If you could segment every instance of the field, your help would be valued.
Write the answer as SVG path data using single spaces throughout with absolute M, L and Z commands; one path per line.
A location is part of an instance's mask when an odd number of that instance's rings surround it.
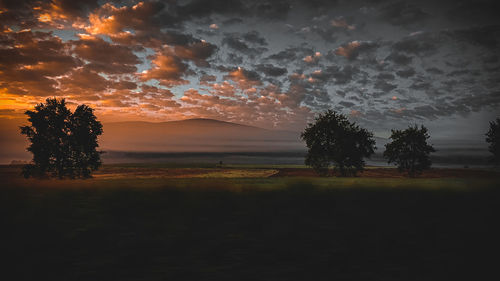
M 106 165 L 90 180 L 25 180 L 19 176 L 19 167 L 0 166 L 0 201 L 2 269 L 2 280 L 334 280 L 496 280 L 499 248 L 500 174 L 492 170 L 448 169 L 433 170 L 416 179 L 403 178 L 395 169 L 371 168 L 356 178 L 319 178 L 303 166 L 271 166 L 245 165 L 217 167 L 213 165 L 144 165 Z

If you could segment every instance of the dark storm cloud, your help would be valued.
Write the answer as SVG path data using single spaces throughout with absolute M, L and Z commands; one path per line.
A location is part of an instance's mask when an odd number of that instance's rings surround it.
M 233 53 L 229 53 L 227 56 L 227 62 L 233 64 L 239 65 L 243 63 L 243 57 Z
M 406 112 L 406 114 L 417 117 L 421 119 L 427 118 L 428 119 L 436 119 L 438 115 L 442 114 L 447 111 L 441 111 L 429 105 L 423 105 L 421 106 L 417 106 L 410 110 Z
M 269 76 L 281 76 L 287 73 L 287 69 L 285 68 L 277 67 L 271 64 L 260 64 L 256 66 L 256 70 L 265 74 Z
M 241 53 L 250 56 L 254 56 L 262 53 L 267 50 L 266 48 L 262 47 L 251 47 L 243 38 L 240 34 L 236 33 L 225 33 L 223 39 L 221 43 L 224 45 L 228 46 L 228 47 Z
M 484 56 L 483 55 L 482 61 L 483 63 L 488 64 L 495 64 L 499 62 L 500 62 L 500 57 L 498 55 L 494 54 L 488 54 Z
M 252 1 L 234 0 L 193 0 L 175 3 L 171 1 L 163 1 L 171 6 L 179 20 L 183 20 L 204 17 L 208 17 L 214 15 L 221 15 L 232 16 L 236 15 L 250 17 L 258 17 L 273 21 L 285 19 L 294 6 L 304 7 L 308 9 L 312 9 L 318 11 L 336 6 L 338 1 L 334 0 L 256 0 Z M 239 18 L 231 17 L 229 22 L 224 22 L 228 24 L 240 23 Z
M 229 18 L 231 19 L 224 20 L 222 23 L 225 25 L 230 25 L 243 23 L 243 20 L 240 18 Z
M 207 59 L 211 57 L 217 50 L 217 46 L 207 42 L 201 41 L 197 41 L 186 45 L 178 45 L 174 47 L 175 53 L 177 56 L 185 60 L 189 60 L 194 62 L 197 66 L 204 67 L 208 67 L 209 65 Z
M 451 19 L 459 23 L 468 22 L 477 24 L 478 23 L 487 23 L 498 22 L 498 12 L 500 9 L 500 3 L 496 0 L 469 0 L 465 1 L 452 1 L 451 6 L 447 12 L 447 16 Z
M 241 0 L 194 0 L 182 5 L 178 5 L 176 8 L 179 18 L 184 18 L 205 17 L 210 16 L 215 14 L 232 16 L 236 15 L 247 16 L 255 16 L 272 20 L 280 19 L 284 19 L 287 15 L 291 7 L 291 1 L 273 0 L 239 1 Z
M 339 3 L 339 1 L 337 0 L 299 0 L 297 1 L 293 1 L 291 2 L 296 2 L 310 8 L 316 9 L 320 9 L 336 7 Z
M 351 107 L 355 106 L 355 104 L 351 102 L 344 101 L 340 101 L 342 102 L 339 102 L 339 104 L 347 108 L 351 108 Z
M 490 26 L 473 27 L 465 29 L 461 29 L 445 32 L 447 34 L 453 38 L 475 45 L 491 49 L 496 49 L 499 47 L 500 29 L 500 25 L 488 25 Z
M 265 38 L 260 35 L 258 31 L 252 30 L 254 31 L 250 31 L 242 35 L 242 38 L 246 41 L 250 43 L 252 43 L 264 46 L 268 45 L 268 44 Z
M 379 16 L 382 19 L 394 25 L 401 26 L 410 25 L 415 23 L 420 22 L 429 17 L 429 15 L 420 8 L 414 4 L 403 1 L 398 1 L 382 5 Z
M 472 62 L 473 61 L 462 59 L 458 60 L 446 60 L 445 63 L 446 66 L 454 68 L 461 68 L 461 69 L 465 68 L 471 64 Z
M 287 63 L 292 61 L 296 61 L 302 59 L 308 55 L 313 55 L 314 51 L 310 48 L 298 47 L 289 47 L 277 53 L 271 55 L 267 57 L 267 59 L 276 61 L 282 63 Z
M 491 92 L 480 94 L 467 94 L 458 98 L 453 104 L 459 105 L 463 105 L 469 107 L 473 111 L 477 111 L 484 107 L 484 106 L 488 106 L 492 107 L 500 105 L 500 91 L 491 91 Z
M 468 69 L 462 69 L 460 70 L 455 70 L 448 73 L 447 76 L 450 77 L 460 76 L 469 74 L 473 74 L 471 73 L 474 72 Z
M 392 52 L 390 55 L 385 58 L 385 60 L 394 62 L 395 63 L 399 65 L 407 65 L 411 63 L 413 59 L 413 57 L 402 54 L 398 52 Z
M 430 67 L 432 68 L 427 68 L 426 71 L 431 74 L 436 75 L 442 74 L 445 73 L 441 70 L 435 67 Z
M 185 18 L 200 17 L 209 16 L 214 13 L 221 14 L 242 14 L 245 10 L 245 6 L 242 1 L 236 0 L 194 0 L 190 1 L 184 5 L 180 5 L 176 8 L 180 18 Z
M 222 44 L 226 45 L 231 48 L 235 50 L 240 51 L 243 53 L 248 53 L 254 51 L 243 41 L 233 34 L 225 34 L 225 36 L 223 40 L 222 39 Z
M 325 110 L 329 108 L 330 106 L 331 100 L 326 90 L 317 88 L 304 88 L 305 94 L 300 102 L 302 102 L 307 105 Z
M 337 33 L 336 35 L 337 28 L 329 26 L 325 28 L 324 27 L 312 26 L 314 27 L 310 30 L 314 33 L 317 34 L 321 38 L 327 42 L 331 43 L 335 43 L 337 40 Z
M 346 92 L 341 90 L 337 90 L 339 91 L 336 91 L 336 94 L 341 97 L 344 98 L 346 96 Z
M 351 82 L 356 74 L 358 74 L 360 71 L 358 67 L 350 65 L 347 65 L 343 67 L 342 68 L 335 65 L 328 67 L 325 71 L 326 75 L 331 77 L 334 78 L 336 83 L 339 84 L 345 84 Z
M 355 95 L 350 95 L 352 96 L 348 96 L 347 99 L 355 101 L 359 103 L 363 103 L 364 101 L 363 99 Z
M 450 98 L 443 98 L 437 99 L 434 105 L 419 105 L 402 111 L 403 115 L 407 117 L 414 117 L 422 119 L 435 119 L 439 117 L 448 116 L 456 114 L 460 114 L 463 115 L 470 112 L 476 112 L 482 109 L 486 104 L 490 107 L 494 107 L 500 105 L 500 92 L 492 92 L 476 95 L 470 94 L 462 96 L 453 100 Z
M 395 78 L 395 76 L 393 74 L 389 73 L 379 73 L 376 77 L 377 79 L 384 80 L 394 80 Z
M 400 77 L 404 78 L 408 78 L 413 76 L 417 73 L 416 72 L 413 68 L 407 68 L 400 70 L 395 73 Z
M 290 10 L 292 5 L 291 5 L 290 1 L 278 0 L 265 0 L 263 1 L 248 1 L 251 2 L 255 2 L 251 6 L 252 10 L 254 10 L 256 15 L 262 17 L 273 20 L 286 18 L 287 15 Z
M 418 79 L 413 80 L 413 82 L 410 86 L 410 89 L 417 90 L 421 90 L 425 91 L 431 89 L 432 85 L 429 81 L 416 78 Z
M 166 44 L 173 45 L 183 45 L 183 46 L 195 43 L 200 42 L 200 39 L 196 38 L 192 35 L 191 34 L 187 34 L 176 31 L 167 31 L 169 32 L 165 32 L 158 34 L 161 36 L 157 38 Z
M 407 37 L 402 40 L 395 42 L 392 46 L 392 50 L 399 52 L 405 52 L 403 53 L 418 55 L 426 53 L 428 54 L 434 51 L 437 47 L 435 43 L 438 40 L 427 34 L 421 34 Z
M 384 93 L 388 93 L 397 88 L 397 85 L 392 84 L 387 82 L 384 80 L 379 79 L 375 81 L 374 88 L 383 91 Z

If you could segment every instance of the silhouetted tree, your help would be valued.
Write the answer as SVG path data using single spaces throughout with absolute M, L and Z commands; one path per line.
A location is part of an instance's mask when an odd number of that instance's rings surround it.
M 93 113 L 93 109 L 85 105 L 79 105 L 73 114 L 67 107 L 64 99 L 59 100 L 48 98 L 45 103 L 36 104 L 34 111 L 26 111 L 25 114 L 29 116 L 28 120 L 32 125 L 21 127 L 21 133 L 27 136 L 31 144 L 27 149 L 33 154 L 33 163 L 24 166 L 23 173 L 25 177 L 36 176 L 34 177 L 56 176 L 60 178 L 67 177 L 73 178 L 78 177 L 86 178 L 91 176 L 91 172 L 98 169 L 101 164 L 100 156 L 100 152 L 95 149 L 98 147 L 97 137 L 102 134 L 102 126 Z
M 391 130 L 392 133 L 390 137 L 392 141 L 385 145 L 386 150 L 384 151 L 383 156 L 388 159 L 388 163 L 395 163 L 401 172 L 406 171 L 410 177 L 413 177 L 420 173 L 425 169 L 429 169 L 432 163 L 429 156 L 431 152 L 435 152 L 435 149 L 426 142 L 429 137 L 427 128 L 421 126 L 419 130 L 417 125 L 412 126 L 404 130 Z
M 490 144 L 489 145 L 488 149 L 493 155 L 492 159 L 493 163 L 498 164 L 500 164 L 500 118 L 497 118 L 496 121 L 491 121 L 489 130 L 486 134 L 486 142 Z
M 310 123 L 301 135 L 302 140 L 304 140 L 308 148 L 308 152 L 305 160 L 305 164 L 313 167 L 315 171 L 322 175 L 328 175 L 330 165 L 334 165 L 334 171 L 338 170 L 341 176 L 356 175 L 357 171 L 363 170 L 365 163 L 363 158 L 371 156 L 376 148 L 372 133 L 360 127 L 355 123 L 351 123 L 346 116 L 332 111 L 328 110 L 316 118 L 314 123 Z

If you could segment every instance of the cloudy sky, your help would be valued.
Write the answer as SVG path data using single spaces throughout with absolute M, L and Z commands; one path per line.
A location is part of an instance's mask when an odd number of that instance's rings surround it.
M 163 121 L 200 117 L 217 119 L 265 127 L 300 131 L 314 115 L 327 109 L 343 112 L 381 136 L 388 135 L 390 128 L 401 128 L 413 123 L 425 124 L 437 135 L 483 138 L 489 122 L 500 110 L 500 24 L 497 1 L 439 1 L 337 0 L 273 1 L 269 0 L 113 1 L 60 0 L 46 1 L 2 0 L 0 6 L 0 118 L 19 118 L 26 109 L 50 96 L 65 97 L 72 105 L 84 103 L 94 107 L 100 119 L 106 122 L 130 120 Z

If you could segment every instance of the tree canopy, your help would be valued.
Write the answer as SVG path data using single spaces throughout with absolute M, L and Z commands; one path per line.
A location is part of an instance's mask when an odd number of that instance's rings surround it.
M 489 145 L 488 149 L 493 155 L 492 159 L 495 164 L 500 164 L 500 118 L 497 118 L 496 121 L 491 121 L 489 130 L 486 134 L 486 142 L 490 144 Z
M 301 135 L 301 137 L 306 143 L 308 150 L 304 164 L 314 167 L 315 171 L 322 175 L 329 175 L 329 166 L 333 165 L 335 173 L 338 170 L 341 176 L 356 175 L 357 171 L 363 170 L 365 164 L 364 157 L 370 157 L 376 148 L 373 134 L 365 129 L 361 128 L 354 122 L 350 122 L 345 115 L 329 110 L 317 116 L 314 123 L 309 124 Z
M 101 164 L 100 156 L 101 152 L 96 150 L 98 146 L 98 136 L 102 134 L 102 125 L 93 113 L 93 109 L 85 105 L 79 105 L 73 113 L 67 107 L 64 99 L 47 98 L 45 103 L 37 104 L 33 111 L 25 111 L 31 125 L 21 127 L 21 134 L 25 134 L 31 143 L 27 150 L 33 154 L 32 163 L 25 166 L 22 172 L 26 178 L 31 176 L 40 177 L 52 176 L 61 178 L 66 177 L 73 178 L 77 177 L 86 178 L 91 176 L 91 172 L 98 169 Z
M 392 141 L 385 145 L 386 150 L 384 151 L 383 156 L 388 159 L 388 163 L 395 163 L 401 172 L 406 171 L 410 177 L 413 177 L 420 173 L 425 169 L 429 169 L 432 163 L 429 156 L 431 152 L 435 152 L 435 149 L 426 142 L 429 138 L 428 130 L 423 126 L 419 127 L 416 125 L 410 126 L 404 130 L 391 130 L 392 133 L 390 137 Z

